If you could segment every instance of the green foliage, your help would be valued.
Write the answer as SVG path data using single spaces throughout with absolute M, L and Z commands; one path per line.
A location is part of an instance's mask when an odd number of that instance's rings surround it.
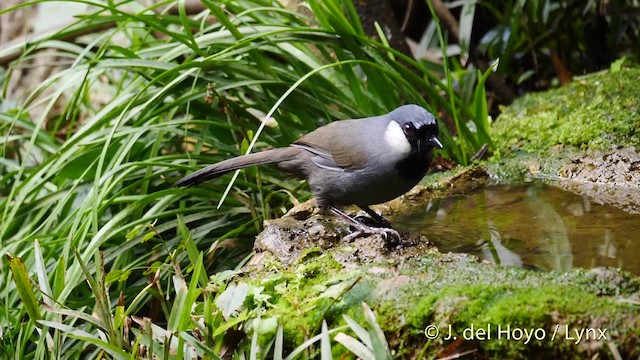
M 338 333 L 334 339 L 352 352 L 362 359 L 392 360 L 392 355 L 383 332 L 377 322 L 373 312 L 366 303 L 363 303 L 363 313 L 369 329 L 365 329 L 347 315 L 343 315 L 345 320 L 353 332 L 359 338 L 357 339 L 343 333 Z
M 47 48 L 71 65 L 45 80 L 16 104 L 1 98 L 0 238 L 1 272 L 0 351 L 19 358 L 130 357 L 142 349 L 147 358 L 194 352 L 215 359 L 228 341 L 223 335 L 257 317 L 268 303 L 256 289 L 240 303 L 221 300 L 231 275 L 223 271 L 242 265 L 254 234 L 260 229 L 261 219 L 281 215 L 293 200 L 309 197 L 299 181 L 279 178 L 271 169 L 250 169 L 238 175 L 235 189 L 220 180 L 196 188 L 178 189 L 171 186 L 179 177 L 204 165 L 251 150 L 288 144 L 302 134 L 332 120 L 382 114 L 404 103 L 418 103 L 439 115 L 457 113 L 462 120 L 486 117 L 482 89 L 477 89 L 474 107 L 468 108 L 452 89 L 451 78 L 445 84 L 424 65 L 388 47 L 387 43 L 366 38 L 350 1 L 310 1 L 314 18 L 269 1 L 255 0 L 218 2 L 203 0 L 204 12 L 188 17 L 181 0 L 176 15 L 162 8 L 175 2 L 166 0 L 147 8 L 136 2 L 88 2 L 94 10 L 58 32 L 17 46 L 25 51 L 1 76 L 6 83 L 30 58 L 48 56 L 39 50 Z M 465 132 L 459 141 L 442 128 L 446 151 L 464 163 L 478 144 L 488 141 L 487 133 Z M 78 32 L 88 34 L 74 42 L 62 41 Z M 221 204 L 217 202 L 228 193 L 231 197 Z M 17 7 L 47 2 L 36 0 Z M 258 345 L 242 343 L 251 351 Z M 3 9 L 0 16 L 18 8 Z
M 559 73 L 558 63 L 574 76 L 607 68 L 611 62 L 622 56 L 626 55 L 638 61 L 640 54 L 637 45 L 637 40 L 640 35 L 640 22 L 638 16 L 633 15 L 633 11 L 637 12 L 640 4 L 637 0 L 628 0 L 614 1 L 606 4 L 591 0 L 532 0 L 507 2 L 486 0 L 478 2 L 477 11 L 482 12 L 485 27 L 491 27 L 483 34 L 476 34 L 480 39 L 478 46 L 491 60 L 499 59 L 498 72 L 511 80 L 513 84 L 519 85 L 529 81 L 529 88 L 546 88 L 554 83 Z
M 490 67 L 479 79 L 474 92 L 475 96 L 465 96 L 455 89 L 456 80 L 451 68 L 456 61 L 448 58 L 448 47 L 435 10 L 431 2 L 428 3 L 442 54 L 443 64 L 442 68 L 446 81 L 446 91 L 450 105 L 450 114 L 453 119 L 458 140 L 447 138 L 447 142 L 456 141 L 456 146 L 451 147 L 453 151 L 453 157 L 460 163 L 467 166 L 470 162 L 469 157 L 477 152 L 485 145 L 492 145 L 489 136 L 489 118 L 484 87 L 484 83 L 494 67 Z M 471 83 L 475 83 L 476 79 L 468 76 L 470 72 L 460 69 L 461 77 L 469 90 Z M 467 107 L 457 105 L 456 100 L 471 105 Z M 466 9 L 464 14 L 473 14 L 473 9 Z M 476 74 L 471 69 L 471 75 Z M 472 131 L 472 127 L 477 130 Z

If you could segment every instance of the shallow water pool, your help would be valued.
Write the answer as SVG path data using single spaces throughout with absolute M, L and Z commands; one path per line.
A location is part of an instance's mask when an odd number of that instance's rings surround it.
M 421 212 L 394 218 L 394 223 L 401 229 L 409 229 L 423 233 L 443 252 L 465 252 L 496 263 L 541 269 L 565 271 L 575 267 L 588 268 L 603 266 L 613 266 L 640 275 L 640 214 L 630 214 L 614 207 L 597 204 L 584 197 L 545 184 L 531 183 L 520 185 L 505 185 L 490 187 L 471 194 L 432 200 Z

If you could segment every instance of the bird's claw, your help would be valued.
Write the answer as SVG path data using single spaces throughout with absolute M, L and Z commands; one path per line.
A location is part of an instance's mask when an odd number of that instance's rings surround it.
M 375 227 L 369 226 L 354 219 L 335 207 L 331 207 L 330 210 L 335 215 L 340 217 L 348 222 L 352 226 L 357 230 L 343 238 L 347 241 L 351 241 L 361 236 L 368 235 L 381 235 L 387 244 L 392 243 L 388 240 L 393 239 L 397 241 L 401 239 L 399 232 L 389 226 L 381 227 Z M 371 217 L 379 223 L 388 223 L 385 219 L 375 213 L 366 207 L 362 208 L 370 211 L 365 211 L 376 215 Z
M 385 241 L 395 240 L 396 241 L 400 239 L 400 233 L 394 229 L 388 228 L 378 228 L 366 226 L 358 229 L 350 234 L 344 237 L 344 238 L 348 243 L 354 240 L 359 237 L 369 235 L 381 235 Z

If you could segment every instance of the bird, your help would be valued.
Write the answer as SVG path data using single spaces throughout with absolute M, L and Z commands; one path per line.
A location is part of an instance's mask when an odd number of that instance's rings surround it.
M 306 180 L 322 214 L 331 213 L 345 220 L 356 228 L 353 238 L 363 234 L 382 234 L 386 240 L 389 236 L 400 238 L 399 234 L 386 219 L 372 210 L 369 206 L 389 201 L 405 193 L 415 186 L 426 174 L 431 162 L 433 149 L 442 149 L 443 145 L 438 137 L 438 122 L 431 113 L 419 105 L 411 104 L 401 106 L 384 115 L 355 119 L 334 121 L 308 133 L 286 147 L 275 148 L 230 158 L 205 167 L 186 176 L 175 183 L 175 187 L 192 187 L 233 171 L 250 166 L 276 163 L 281 170 Z M 344 213 L 340 207 L 355 205 L 367 213 L 378 226 L 369 226 Z

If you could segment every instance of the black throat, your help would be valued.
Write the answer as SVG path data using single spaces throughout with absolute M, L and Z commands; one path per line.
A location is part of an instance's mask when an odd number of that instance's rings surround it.
M 411 153 L 407 158 L 397 163 L 396 167 L 400 176 L 404 179 L 409 181 L 418 182 L 423 178 L 427 171 L 429 167 L 431 160 L 431 154 Z

